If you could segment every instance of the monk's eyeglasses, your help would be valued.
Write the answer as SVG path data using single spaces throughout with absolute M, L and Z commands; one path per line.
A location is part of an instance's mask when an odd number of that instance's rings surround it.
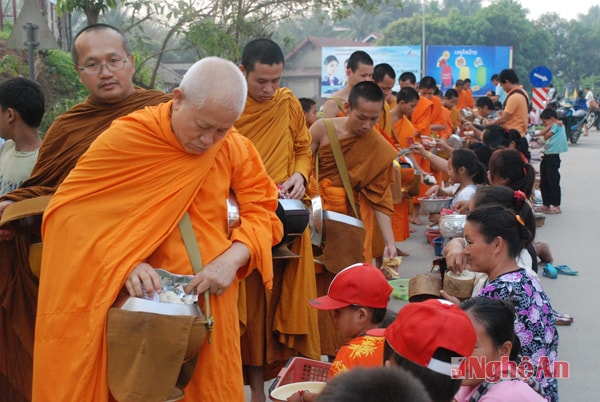
M 130 57 L 128 56 L 124 59 L 119 59 L 113 58 L 107 63 L 101 64 L 92 62 L 87 64 L 83 66 L 75 65 L 80 71 L 82 71 L 88 75 L 95 75 L 100 73 L 103 67 L 106 67 L 107 70 L 111 72 L 116 72 L 122 70 Z

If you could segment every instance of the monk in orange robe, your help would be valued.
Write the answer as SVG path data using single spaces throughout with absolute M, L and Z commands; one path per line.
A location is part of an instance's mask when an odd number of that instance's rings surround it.
M 359 50 L 352 53 L 349 58 L 347 63 L 346 74 L 347 82 L 345 87 L 336 92 L 326 99 L 322 106 L 324 118 L 341 117 L 345 116 L 345 103 L 347 103 L 350 92 L 353 86 L 362 81 L 372 81 L 373 77 L 374 65 L 372 58 L 365 51 Z
M 410 117 L 414 110 L 419 100 L 419 93 L 413 88 L 407 87 L 401 89 L 397 95 L 397 106 L 391 111 L 391 115 L 394 128 L 394 140 L 389 139 L 387 140 L 396 145 L 398 149 L 404 149 L 409 148 L 411 144 L 415 142 L 415 129 L 410 121 Z M 410 237 L 409 216 L 409 204 L 410 198 L 407 194 L 403 199 L 401 203 L 394 203 L 394 213 L 392 216 L 392 224 L 394 235 L 396 241 L 402 241 Z M 412 164 L 413 168 L 409 169 L 403 167 L 402 174 L 403 186 L 413 180 L 415 170 L 421 170 L 413 154 L 402 156 L 401 161 Z
M 275 377 L 282 365 L 293 355 L 300 355 L 314 359 L 320 359 L 320 348 L 317 311 L 308 307 L 307 301 L 316 297 L 316 283 L 310 232 L 308 227 L 290 248 L 302 258 L 274 259 L 274 282 L 272 291 L 266 292 L 258 271 L 253 272 L 241 285 L 240 310 L 245 312 L 241 342 L 244 371 L 251 388 L 252 400 L 264 400 L 264 380 Z M 243 115 L 234 123 L 237 130 L 252 141 L 259 153 L 269 176 L 279 185 L 286 198 L 299 199 L 309 202 L 305 189 L 310 172 L 312 156 L 310 149 L 311 136 L 306 125 L 304 114 L 301 104 L 288 88 L 279 88 L 279 82 L 284 66 L 284 54 L 276 43 L 267 39 L 260 39 L 249 42 L 244 48 L 241 67 L 248 84 L 248 94 Z
M 391 224 L 391 216 L 393 212 L 393 204 L 390 185 L 393 181 L 394 174 L 392 162 L 398 152 L 373 128 L 379 119 L 384 99 L 381 89 L 374 83 L 366 81 L 355 85 L 350 93 L 348 107 L 348 116 L 332 120 L 348 170 L 351 186 L 353 190 L 357 209 L 360 216 L 363 210 L 363 202 L 371 207 L 385 243 L 383 257 L 394 258 L 397 252 Z M 314 153 L 318 152 L 319 162 L 318 184 L 311 178 L 310 195 L 319 194 L 323 200 L 323 209 L 353 215 L 353 210 L 346 195 L 334 158 L 324 121 L 319 119 L 310 129 L 312 136 L 311 148 Z M 343 341 L 337 333 L 330 314 L 324 312 L 318 316 L 321 336 L 322 354 L 333 356 Z M 325 294 L 334 274 L 324 270 L 317 274 L 317 288 L 319 296 Z M 371 236 L 373 228 L 365 225 L 366 237 Z M 365 255 L 370 251 L 365 249 Z
M 110 65 L 94 75 L 78 69 L 80 79 L 90 94 L 86 100 L 58 117 L 47 131 L 40 149 L 37 161 L 29 178 L 17 189 L 0 198 L 0 216 L 8 205 L 20 201 L 53 194 L 88 147 L 115 119 L 150 105 L 155 105 L 170 100 L 171 96 L 155 90 L 145 90 L 134 87 L 132 79 L 134 73 L 133 58 L 127 39 L 115 28 L 104 25 L 90 25 L 75 36 L 74 48 L 79 64 L 88 59 L 90 54 L 106 63 L 117 55 L 123 69 L 112 71 Z M 41 215 L 29 226 L 22 220 L 11 231 L 0 229 L 0 266 L 0 329 L 0 386 L 0 394 L 5 400 L 13 402 L 30 401 L 32 385 L 34 327 L 37 304 L 38 278 L 32 273 L 29 261 L 30 244 L 39 242 Z M 108 86 L 100 84 L 115 81 L 119 83 Z
M 466 105 L 469 109 L 473 109 L 475 106 L 474 97 L 473 99 L 471 84 L 471 79 L 467 77 L 464 81 L 464 84 L 465 100 Z
M 244 397 L 239 342 L 239 321 L 237 312 L 238 282 L 256 267 L 268 288 L 272 280 L 271 248 L 282 236 L 282 227 L 275 214 L 277 191 L 253 145 L 231 127 L 243 110 L 246 87 L 244 77 L 234 63 L 214 57 L 203 59 L 192 66 L 172 95 L 174 101 L 137 112 L 117 121 L 94 142 L 59 188 L 46 211 L 42 228 L 44 244 L 36 331 L 33 398 L 37 401 L 112 401 L 107 382 L 106 322 L 108 310 L 124 287 L 133 296 L 142 297 L 144 288 L 149 294 L 160 292 L 161 284 L 154 267 L 161 267 L 175 274 L 193 275 L 193 270 L 177 224 L 185 212 L 189 214 L 204 266 L 191 280 L 185 291 L 210 292 L 210 304 L 214 325 L 210 344 L 205 338 L 191 381 L 185 389 L 185 401 L 243 401 Z M 227 198 L 231 190 L 237 196 L 241 224 L 228 235 Z

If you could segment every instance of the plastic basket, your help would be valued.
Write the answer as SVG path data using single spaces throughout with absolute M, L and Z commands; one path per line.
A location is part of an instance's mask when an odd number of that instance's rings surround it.
M 296 382 L 313 381 L 323 382 L 327 381 L 329 370 L 331 365 L 330 363 L 301 357 L 292 357 L 280 371 L 277 377 L 273 382 L 269 389 L 269 395 L 277 387 Z

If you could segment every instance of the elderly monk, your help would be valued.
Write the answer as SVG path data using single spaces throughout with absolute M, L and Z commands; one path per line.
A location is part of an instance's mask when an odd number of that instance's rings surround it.
M 384 96 L 380 88 L 373 82 L 365 81 L 354 85 L 348 99 L 347 117 L 332 118 L 332 120 L 348 170 L 355 199 L 360 195 L 373 210 L 385 244 L 383 258 L 394 258 L 397 254 L 390 217 L 394 211 L 390 185 L 394 179 L 393 162 L 397 152 L 374 128 L 382 109 Z M 324 120 L 320 119 L 310 129 L 312 136 L 311 148 L 314 153 L 319 152 L 319 164 L 318 183 L 312 182 L 310 188 L 313 195 L 317 194 L 316 187 L 323 200 L 323 209 L 351 215 L 352 209 L 347 198 L 333 154 Z M 337 333 L 330 314 L 319 314 L 322 350 L 322 354 L 333 356 L 343 341 Z M 325 295 L 334 274 L 324 269 L 317 277 L 317 287 L 319 295 Z M 366 237 L 370 235 L 369 230 L 365 225 Z M 360 215 L 363 205 L 357 207 Z
M 239 340 L 239 323 L 237 311 L 238 281 L 258 266 L 266 286 L 272 281 L 271 246 L 281 238 L 282 228 L 276 216 L 277 189 L 267 174 L 253 144 L 231 127 L 243 110 L 246 87 L 245 79 L 234 63 L 210 56 L 194 64 L 174 91 L 172 102 L 144 109 L 118 120 L 95 141 L 59 188 L 46 210 L 42 228 L 44 243 L 36 331 L 33 396 L 36 401 L 76 400 L 83 401 L 107 401 L 110 397 L 107 381 L 106 323 L 108 310 L 124 288 L 131 296 L 142 297 L 144 288 L 150 295 L 161 290 L 160 279 L 154 268 L 162 267 L 175 274 L 193 275 L 193 269 L 177 225 L 185 212 L 189 214 L 204 266 L 184 290 L 199 292 L 210 291 L 210 308 L 215 320 L 211 342 L 205 339 L 191 383 L 184 389 L 186 401 L 240 401 L 244 399 Z M 241 225 L 228 234 L 227 198 L 231 190 L 238 199 Z
M 374 64 L 373 60 L 369 54 L 361 50 L 357 50 L 350 55 L 347 64 L 346 72 L 347 82 L 345 87 L 335 93 L 330 97 L 326 99 L 322 106 L 324 118 L 338 117 L 342 117 L 346 115 L 345 111 L 351 89 L 355 85 L 360 82 L 373 80 Z
M 251 387 L 251 401 L 265 401 L 264 380 L 275 376 L 284 362 L 293 355 L 301 355 L 316 359 L 320 357 L 317 311 L 308 307 L 307 300 L 316 297 L 316 287 L 312 248 L 308 227 L 290 248 L 302 258 L 274 260 L 274 282 L 272 291 L 265 292 L 262 278 L 257 270 L 241 284 L 240 308 L 244 330 L 241 338 L 242 356 L 246 378 Z M 280 46 L 268 39 L 258 39 L 250 42 L 243 49 L 240 69 L 244 73 L 248 88 L 245 108 L 243 114 L 235 123 L 235 127 L 241 134 L 250 139 L 257 149 L 268 173 L 275 183 L 280 185 L 282 195 L 286 198 L 309 200 L 304 193 L 311 166 L 310 136 L 301 104 L 289 89 L 279 87 L 284 65 L 284 56 Z
M 96 24 L 84 28 L 75 38 L 72 53 L 72 58 L 81 81 L 89 92 L 88 99 L 57 118 L 47 132 L 39 152 L 38 159 L 30 177 L 16 190 L 0 198 L 0 215 L 6 207 L 14 202 L 41 196 L 52 195 L 91 143 L 117 118 L 150 105 L 168 101 L 170 97 L 159 91 L 138 89 L 133 86 L 132 78 L 135 71 L 133 57 L 129 43 L 120 31 L 108 25 Z M 26 232 L 22 226 L 16 227 L 14 231 L 0 228 L 0 262 L 0 327 L 4 329 L 0 333 L 0 394 L 12 402 L 27 401 L 31 399 L 31 382 L 34 326 L 37 301 L 38 281 L 31 271 L 28 258 L 30 244 L 39 241 L 39 223 Z

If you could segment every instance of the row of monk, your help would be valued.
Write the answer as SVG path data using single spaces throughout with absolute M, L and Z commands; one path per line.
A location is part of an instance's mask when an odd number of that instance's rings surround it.
M 322 355 L 334 356 L 342 342 L 329 313 L 318 314 L 306 301 L 325 294 L 336 270 L 315 262 L 308 229 L 291 247 L 300 259 L 272 260 L 271 248 L 284 234 L 276 212 L 278 195 L 308 202 L 311 196 L 321 195 L 324 209 L 358 217 L 365 226 L 364 244 L 358 245 L 363 262 L 378 257 L 393 259 L 399 252 L 395 244 L 409 236 L 408 219 L 409 197 L 393 202 L 394 164 L 399 149 L 406 148 L 435 127 L 431 115 L 437 103 L 417 94 L 415 75 L 405 75 L 410 87 L 399 91 L 395 106 L 387 104 L 384 91 L 372 81 L 374 64 L 366 52 L 356 51 L 348 61 L 348 85 L 324 104 L 324 116 L 308 128 L 300 101 L 286 88 L 279 87 L 285 60 L 279 45 L 268 39 L 256 39 L 244 46 L 240 65 L 212 56 L 192 65 L 172 95 L 133 86 L 135 68 L 132 50 L 125 36 L 113 26 L 98 23 L 85 28 L 75 36 L 72 56 L 79 78 L 89 92 L 88 99 L 57 118 L 48 130 L 38 151 L 33 150 L 35 163 L 28 177 L 16 188 L 0 197 L 0 215 L 12 204 L 27 200 L 49 199 L 42 220 L 18 219 L 0 227 L 0 394 L 11 401 L 104 401 L 116 399 L 110 387 L 106 329 L 108 312 L 120 293 L 141 297 L 162 291 L 156 268 L 193 277 L 185 291 L 200 294 L 208 290 L 214 328 L 200 349 L 197 364 L 184 383 L 185 400 L 214 401 L 244 401 L 244 381 L 251 386 L 253 401 L 265 400 L 263 385 L 290 356 L 300 355 L 317 359 Z M 188 215 L 204 266 L 194 271 L 178 225 Z M 241 224 L 229 231 L 226 201 L 231 191 L 237 196 Z M 44 240 L 39 279 L 32 271 L 32 246 Z M 411 170 L 429 171 L 428 158 L 410 155 Z M 2 130 L 24 115 L 17 106 L 9 108 Z M 40 122 L 24 120 L 26 126 L 37 128 Z M 335 155 L 342 153 L 345 167 L 341 167 Z M 138 389 L 139 400 L 151 400 Z M 418 88 L 427 91 L 427 79 Z

